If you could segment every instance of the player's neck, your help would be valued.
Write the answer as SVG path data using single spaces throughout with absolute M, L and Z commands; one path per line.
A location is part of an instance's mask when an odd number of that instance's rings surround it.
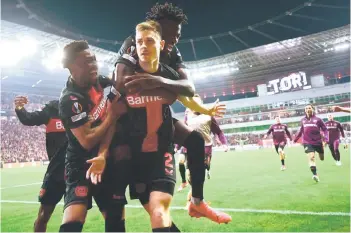
M 149 73 L 153 73 L 157 72 L 157 71 L 159 67 L 159 60 L 155 60 L 151 62 L 145 62 L 139 61 L 139 64 L 142 69 L 146 72 Z
M 84 89 L 88 89 L 90 87 L 88 84 L 88 86 L 82 81 L 78 78 L 75 78 L 72 74 L 70 78 L 73 83 L 80 88 Z

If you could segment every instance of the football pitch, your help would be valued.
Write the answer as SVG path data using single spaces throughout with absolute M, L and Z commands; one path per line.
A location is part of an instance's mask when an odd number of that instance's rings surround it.
M 287 171 L 280 171 L 279 157 L 273 149 L 236 152 L 215 152 L 213 156 L 210 181 L 206 179 L 205 188 L 205 199 L 210 202 L 212 207 L 220 209 L 230 214 L 233 220 L 228 224 L 217 224 L 205 219 L 198 219 L 190 218 L 185 208 L 185 200 L 188 189 L 174 195 L 172 214 L 174 221 L 180 230 L 186 232 L 238 232 L 242 231 L 255 232 L 350 232 L 350 152 L 340 147 L 342 166 L 336 166 L 329 151 L 326 149 L 325 161 L 317 160 L 317 169 L 321 182 L 316 184 L 312 179 L 312 174 L 309 168 L 307 157 L 303 152 L 303 147 L 286 148 L 287 157 L 286 161 Z M 1 169 L 1 231 L 8 232 L 28 232 L 33 230 L 33 223 L 36 217 L 39 205 L 37 199 L 42 180 L 46 167 L 28 168 Z M 126 213 L 126 227 L 128 232 L 142 232 L 151 231 L 148 217 L 137 201 L 130 201 Z M 104 232 L 104 220 L 95 206 L 89 213 L 83 231 L 88 232 Z M 58 205 L 48 225 L 48 231 L 57 232 L 61 223 L 63 206 Z M 179 182 L 179 174 L 177 170 L 177 177 Z

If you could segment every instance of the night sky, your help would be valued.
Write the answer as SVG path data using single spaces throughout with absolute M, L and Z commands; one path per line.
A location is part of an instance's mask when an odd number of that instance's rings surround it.
M 136 24 L 144 19 L 147 11 L 157 2 L 165 3 L 161 0 L 86 0 L 23 0 L 28 9 L 47 22 L 60 28 L 79 34 L 101 39 L 123 41 L 133 30 Z M 272 18 L 305 3 L 308 0 L 174 0 L 168 1 L 182 8 L 189 18 L 189 24 L 184 26 L 181 39 L 187 40 L 202 37 L 207 39 L 195 42 L 195 46 L 198 60 L 215 56 L 222 55 L 215 45 L 208 37 L 212 35 L 240 29 Z M 257 27 L 256 29 L 272 37 L 271 39 L 254 32 L 247 30 L 242 31 L 235 34 L 251 47 L 276 42 L 272 39 L 282 40 L 314 33 L 349 24 L 350 5 L 349 0 L 314 0 L 315 4 L 346 7 L 349 9 L 310 6 L 297 11 L 298 15 L 313 17 L 309 19 L 295 16 L 286 16 L 276 21 L 281 24 L 304 30 L 301 32 L 271 24 L 267 24 Z M 43 22 L 28 18 L 28 14 L 23 8 L 16 8 L 17 0 L 2 0 L 2 19 L 32 27 L 37 29 L 71 38 L 61 31 L 49 27 L 45 27 Z M 229 35 L 224 36 L 214 39 L 224 54 L 246 49 L 244 45 Z M 195 60 L 190 43 L 180 43 L 178 47 L 186 61 Z M 102 48 L 114 51 L 119 50 L 119 45 L 90 41 L 88 42 Z

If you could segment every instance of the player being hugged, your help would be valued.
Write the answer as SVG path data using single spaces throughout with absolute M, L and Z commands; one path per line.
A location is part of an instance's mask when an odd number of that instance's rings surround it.
M 345 138 L 345 136 L 344 131 L 342 126 L 339 121 L 334 121 L 333 117 L 330 113 L 328 116 L 328 120 L 325 124 L 328 130 L 329 140 L 328 146 L 334 159 L 337 166 L 341 166 L 340 155 L 339 147 L 340 141 L 340 133 L 342 137 Z
M 286 168 L 285 163 L 285 156 L 284 147 L 286 146 L 287 142 L 286 136 L 288 136 L 291 142 L 292 140 L 291 135 L 286 124 L 281 124 L 281 120 L 279 116 L 275 116 L 276 124 L 271 125 L 271 126 L 268 131 L 264 138 L 266 139 L 272 132 L 273 138 L 273 140 L 276 152 L 279 154 L 282 166 L 281 165 L 281 169 L 283 172 Z
M 306 116 L 301 120 L 301 125 L 300 130 L 297 136 L 294 138 L 295 144 L 302 135 L 302 143 L 304 147 L 305 152 L 308 156 L 310 169 L 313 174 L 312 179 L 319 183 L 320 180 L 318 174 L 317 176 L 317 171 L 315 157 L 315 153 L 317 152 L 321 161 L 325 160 L 324 159 L 324 155 L 323 138 L 320 131 L 323 131 L 324 137 L 324 141 L 328 143 L 328 132 L 326 127 L 323 121 L 315 115 L 313 105 L 310 104 L 305 107 L 305 112 Z

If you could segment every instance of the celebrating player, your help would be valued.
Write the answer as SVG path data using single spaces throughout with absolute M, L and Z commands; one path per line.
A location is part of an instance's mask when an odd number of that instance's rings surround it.
M 323 121 L 315 115 L 313 105 L 310 104 L 305 107 L 305 112 L 306 116 L 301 120 L 301 125 L 300 130 L 297 136 L 295 137 L 294 142 L 296 143 L 301 136 L 303 136 L 303 144 L 305 152 L 308 156 L 310 169 L 313 174 L 312 179 L 319 183 L 320 180 L 318 174 L 317 176 L 317 171 L 315 157 L 315 152 L 317 152 L 321 161 L 325 160 L 324 159 L 324 152 L 322 135 L 320 133 L 321 129 L 323 131 L 324 137 L 325 142 L 328 142 L 328 132 L 326 127 Z
M 154 20 L 161 24 L 162 30 L 162 37 L 165 41 L 165 45 L 161 53 L 160 61 L 174 69 L 180 75 L 180 80 L 174 81 L 167 81 L 167 83 L 159 83 L 159 77 L 152 75 L 148 75 L 147 79 L 143 78 L 143 75 L 135 75 L 134 79 L 125 84 L 135 91 L 141 88 L 154 88 L 155 84 L 160 85 L 164 88 L 176 94 L 179 98 L 186 96 L 191 97 L 194 93 L 194 89 L 192 83 L 187 80 L 187 76 L 184 70 L 184 65 L 179 51 L 175 46 L 179 40 L 181 33 L 182 24 L 187 22 L 187 18 L 181 9 L 170 4 L 166 3 L 164 5 L 156 4 L 147 15 L 147 20 Z M 175 135 L 174 139 L 177 144 L 186 146 L 188 155 L 188 165 L 192 178 L 193 197 L 189 209 L 190 216 L 198 216 L 210 218 L 212 221 L 219 222 L 224 219 L 228 219 L 226 214 L 223 214 L 223 218 L 217 216 L 223 213 L 212 210 L 203 199 L 203 188 L 205 175 L 204 154 L 204 140 L 199 133 L 186 126 L 183 122 L 173 119 L 175 128 Z M 133 61 L 138 59 L 135 49 L 135 37 L 128 37 L 125 41 L 120 50 L 119 55 Z M 129 74 L 128 68 L 125 64 L 117 63 L 115 73 L 117 80 L 117 87 L 124 86 L 124 82 L 120 84 L 118 80 L 125 80 L 121 78 Z M 197 110 L 192 106 L 186 106 L 199 112 L 213 116 L 220 111 L 223 106 L 219 105 L 215 105 L 209 109 L 202 106 L 202 109 Z M 187 102 L 182 100 L 183 104 Z
M 46 125 L 46 148 L 48 157 L 50 161 L 46 172 L 44 176 L 43 183 L 40 190 L 39 196 L 40 206 L 37 218 L 34 224 L 34 232 L 46 232 L 47 224 L 57 204 L 65 193 L 65 189 L 66 187 L 64 179 L 64 164 L 67 145 L 67 139 L 65 130 L 59 117 L 58 106 L 58 100 L 52 101 L 46 104 L 44 108 L 41 111 L 27 112 L 23 106 L 29 102 L 26 96 L 17 96 L 14 101 L 15 105 L 15 111 L 19 120 L 23 125 L 32 126 Z
M 265 139 L 272 133 L 276 152 L 280 155 L 281 164 L 282 164 L 281 169 L 283 172 L 286 168 L 285 163 L 285 155 L 284 148 L 287 143 L 286 137 L 285 134 L 288 136 L 291 141 L 292 141 L 291 135 L 286 124 L 281 124 L 281 121 L 279 116 L 275 116 L 276 124 L 271 125 L 266 135 L 265 134 Z
M 63 66 L 71 72 L 66 85 L 61 94 L 59 105 L 59 114 L 67 133 L 68 141 L 68 146 L 66 154 L 66 193 L 64 207 L 64 214 L 60 231 L 67 232 L 81 232 L 86 218 L 87 210 L 92 206 L 92 195 L 101 211 L 104 211 L 108 198 L 102 184 L 98 186 L 93 186 L 91 182 L 86 179 L 86 173 L 96 184 L 101 178 L 102 173 L 98 173 L 100 167 L 105 165 L 106 159 L 102 156 L 96 157 L 101 139 L 108 129 L 113 123 L 118 116 L 118 110 L 117 97 L 111 104 L 106 112 L 107 104 L 107 100 L 104 96 L 104 88 L 111 85 L 111 81 L 103 77 L 98 75 L 98 71 L 97 62 L 94 54 L 90 50 L 87 41 L 74 41 L 64 47 L 64 53 Z M 91 163 L 90 169 L 88 163 Z M 90 176 L 90 173 L 95 174 Z
M 329 137 L 329 141 L 328 145 L 332 155 L 335 161 L 337 166 L 341 166 L 340 155 L 339 147 L 340 139 L 340 132 L 343 138 L 345 138 L 345 136 L 344 131 L 342 126 L 339 121 L 334 121 L 333 117 L 330 113 L 328 116 L 328 120 L 325 124 L 328 130 Z
M 201 133 L 205 141 L 205 163 L 207 174 L 208 179 L 210 179 L 210 171 L 212 156 L 212 149 L 213 143 L 211 133 L 218 137 L 221 143 L 225 147 L 225 151 L 228 151 L 227 143 L 226 139 L 215 118 L 207 115 L 203 115 L 197 112 L 192 111 L 187 116 L 187 125 L 192 128 Z M 199 104 L 203 104 L 202 100 L 200 96 L 196 94 L 194 98 Z

